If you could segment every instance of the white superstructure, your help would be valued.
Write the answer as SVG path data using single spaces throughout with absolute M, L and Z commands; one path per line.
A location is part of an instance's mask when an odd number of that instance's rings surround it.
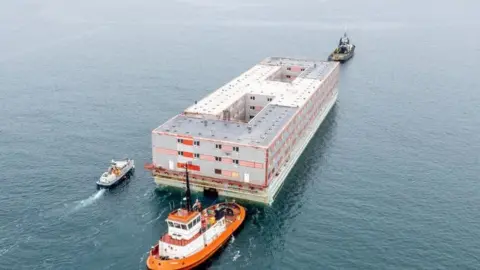
M 97 185 L 101 187 L 111 187 L 117 184 L 127 173 L 133 169 L 134 169 L 134 161 L 129 159 L 118 161 L 113 160 L 112 159 L 111 164 L 107 171 L 103 173 L 97 182 Z
M 272 57 L 266 59 L 188 108 L 159 127 L 152 132 L 152 145 L 153 161 L 151 167 L 157 184 L 182 187 L 182 169 L 190 162 L 189 168 L 192 172 L 192 188 L 196 190 L 215 189 L 222 195 L 269 203 L 273 201 L 286 176 L 336 101 L 339 72 L 339 63 L 288 58 Z

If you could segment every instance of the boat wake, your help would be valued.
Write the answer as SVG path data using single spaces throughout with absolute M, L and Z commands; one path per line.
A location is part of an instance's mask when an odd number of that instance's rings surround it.
M 241 257 L 240 252 L 240 250 L 236 250 L 232 259 L 233 263 L 234 262 L 239 258 Z
M 102 197 L 103 194 L 105 193 L 106 189 L 101 189 L 86 199 L 78 201 L 74 207 L 73 208 L 71 212 L 75 212 L 88 206 L 92 204 Z
M 156 220 L 160 219 L 160 218 L 162 215 L 166 210 L 167 209 L 163 209 L 157 216 L 157 217 L 147 222 L 146 224 L 149 224 L 156 221 Z

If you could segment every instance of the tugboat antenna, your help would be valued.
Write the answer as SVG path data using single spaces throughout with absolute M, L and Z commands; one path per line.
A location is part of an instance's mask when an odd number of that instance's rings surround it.
M 191 212 L 190 211 L 192 210 L 191 199 L 191 195 L 189 182 L 188 169 L 188 163 L 185 163 L 186 181 L 186 203 L 187 211 Z

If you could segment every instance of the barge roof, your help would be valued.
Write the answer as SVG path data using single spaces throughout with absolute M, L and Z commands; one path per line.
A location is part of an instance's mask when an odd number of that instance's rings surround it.
M 261 146 L 267 146 L 284 126 L 288 123 L 298 109 L 299 108 L 269 104 L 261 111 L 248 123 L 206 119 L 191 117 L 184 115 L 178 115 L 168 121 L 153 131 L 185 135 L 195 137 L 205 138 L 217 140 L 228 141 L 233 144 L 237 143 Z
M 334 62 L 317 61 L 277 57 L 269 57 L 247 71 L 188 108 L 181 114 L 174 117 L 153 131 L 219 140 L 264 147 L 269 145 L 274 138 L 293 116 L 309 99 L 316 89 L 321 86 L 338 64 Z M 220 116 L 224 110 L 246 95 L 259 95 L 272 96 L 273 100 L 269 103 L 247 123 L 230 121 L 220 119 L 212 120 L 210 116 Z M 275 78 L 283 72 L 295 72 L 299 75 L 291 81 L 282 81 Z
M 277 97 L 270 104 L 296 107 L 297 106 L 301 107 L 313 91 L 321 85 L 338 63 L 334 62 L 319 61 L 277 57 L 271 57 L 265 59 L 236 78 L 216 90 L 185 110 L 185 113 L 218 115 L 241 97 L 247 94 L 262 95 L 269 95 Z M 285 82 L 277 81 L 271 78 L 286 68 L 303 70 L 292 82 Z

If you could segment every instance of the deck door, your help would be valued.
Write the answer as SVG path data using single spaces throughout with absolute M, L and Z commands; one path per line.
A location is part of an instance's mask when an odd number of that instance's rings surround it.
M 249 183 L 249 173 L 244 173 L 244 182 Z

